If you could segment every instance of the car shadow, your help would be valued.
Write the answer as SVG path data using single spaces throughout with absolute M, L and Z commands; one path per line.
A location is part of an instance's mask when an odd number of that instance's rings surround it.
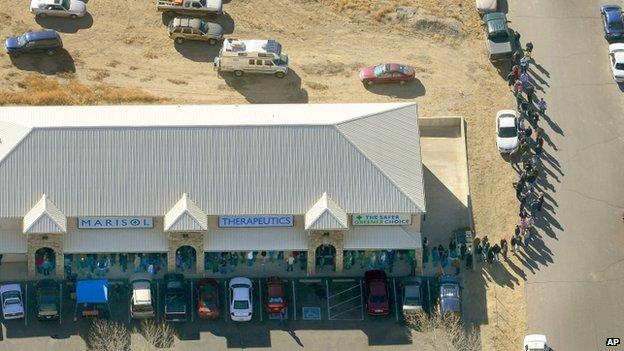
M 288 74 L 283 78 L 278 78 L 271 75 L 257 74 L 251 74 L 240 77 L 236 77 L 231 73 L 225 72 L 220 75 L 228 86 L 239 92 L 249 103 L 306 103 L 309 101 L 308 92 L 302 86 L 301 78 L 294 69 L 289 69 Z
M 67 72 L 75 73 L 76 69 L 74 60 L 66 49 L 61 49 L 51 56 L 49 56 L 43 53 L 39 54 L 25 54 L 15 57 L 11 57 L 11 61 L 15 67 L 21 70 L 36 72 L 47 75 L 53 75 L 58 73 Z
M 216 45 L 209 45 L 208 42 L 200 41 L 186 41 L 181 44 L 174 42 L 172 39 L 171 41 L 175 48 L 180 54 L 186 58 L 196 62 L 213 62 L 215 57 L 217 56 L 221 47 L 221 41 Z
M 75 19 L 62 18 L 58 17 L 46 17 L 36 16 L 35 20 L 41 27 L 55 30 L 62 33 L 76 33 L 78 30 L 91 28 L 93 24 L 93 18 L 90 13 L 86 13 L 83 17 Z
M 418 97 L 424 96 L 426 93 L 426 89 L 422 83 L 419 79 L 415 78 L 412 82 L 409 82 L 403 85 L 395 84 L 375 84 L 371 86 L 367 85 L 364 85 L 367 90 L 372 93 L 380 95 L 384 95 L 396 98 L 407 99 L 412 99 Z

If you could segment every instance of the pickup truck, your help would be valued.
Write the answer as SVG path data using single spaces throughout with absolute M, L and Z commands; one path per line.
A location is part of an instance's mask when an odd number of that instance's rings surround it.
M 486 40 L 490 61 L 505 61 L 511 59 L 513 51 L 513 39 L 512 34 L 507 25 L 507 19 L 504 13 L 498 12 L 485 14 L 483 18 L 486 30 Z
M 222 0 L 174 0 L 170 1 L 166 0 L 156 0 L 157 9 L 159 12 L 192 15 L 200 16 L 202 15 L 221 14 L 223 11 L 222 4 Z
M 184 276 L 178 273 L 165 274 L 164 280 L 165 290 L 165 320 L 173 322 L 183 322 L 187 320 L 187 303 Z

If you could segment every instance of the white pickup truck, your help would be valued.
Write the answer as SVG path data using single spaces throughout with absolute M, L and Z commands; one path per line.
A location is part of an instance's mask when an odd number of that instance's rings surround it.
M 222 5 L 222 0 L 156 0 L 157 10 L 161 12 L 191 15 L 197 15 L 220 14 L 223 12 Z

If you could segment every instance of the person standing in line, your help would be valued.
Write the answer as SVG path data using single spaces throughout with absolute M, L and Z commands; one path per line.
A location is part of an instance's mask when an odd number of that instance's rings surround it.
M 466 254 L 466 264 L 465 266 L 467 269 L 471 269 L 473 264 L 473 256 L 471 251 L 470 248 L 468 248 Z
M 512 71 L 507 76 L 508 86 L 510 90 L 513 94 L 513 87 L 516 81 L 516 78 Z
M 538 102 L 537 106 L 541 115 L 545 115 L 546 110 L 547 108 L 547 104 L 543 98 L 540 98 L 539 102 Z
M 140 254 L 136 254 L 134 258 L 133 264 L 135 273 L 139 272 L 141 259 L 139 255 Z M 176 264 L 177 266 L 177 261 Z
M 514 65 L 512 67 L 511 72 L 516 80 L 518 80 L 520 76 L 520 69 L 519 65 L 514 63 Z
M 428 238 L 424 236 L 422 245 L 423 247 L 423 264 L 427 264 L 429 259 L 429 247 Z
M 535 87 L 529 82 L 527 82 L 524 87 L 525 92 L 527 97 L 528 102 L 532 104 L 535 99 Z
M 489 248 L 487 251 L 486 257 L 487 261 L 488 264 L 492 264 L 494 260 L 494 252 L 493 248 Z
M 290 254 L 287 260 L 287 267 L 286 271 L 289 272 L 289 271 L 293 271 L 294 268 L 295 258 Z
M 527 73 L 525 72 L 524 72 L 520 74 L 520 79 L 519 77 L 520 82 L 524 85 L 525 90 L 528 85 L 529 81 L 529 77 Z
M 501 251 L 505 261 L 509 260 L 508 259 L 507 253 L 508 251 L 508 244 L 506 240 L 507 239 L 501 239 L 500 244 Z
M 526 42 L 526 47 L 524 53 L 524 55 L 530 62 L 532 53 L 533 49 L 533 45 L 532 42 L 528 42 L 527 44 Z
M 492 247 L 491 249 L 493 253 L 493 258 L 494 262 L 499 262 L 500 260 L 499 256 L 501 249 L 500 247 L 496 242 Z
M 520 95 L 523 91 L 523 85 L 521 81 L 519 80 L 517 80 L 514 84 L 514 92 L 516 96 Z
M 529 66 L 529 61 L 526 57 L 522 57 L 520 60 L 520 66 L 521 74 L 523 73 L 527 73 Z
M 544 199 L 544 195 L 543 193 L 539 193 L 537 196 L 536 200 L 535 200 L 537 212 L 538 210 L 540 213 L 543 207 Z

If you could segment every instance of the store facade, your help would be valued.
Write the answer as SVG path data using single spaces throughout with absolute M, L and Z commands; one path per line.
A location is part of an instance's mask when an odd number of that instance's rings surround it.
M 279 274 L 279 270 L 313 276 L 354 269 L 382 268 L 391 270 L 395 260 L 415 261 L 412 268 L 418 270 L 421 248 L 420 224 L 425 210 L 425 202 L 416 104 L 353 104 L 345 105 L 149 106 L 103 107 L 13 107 L 0 109 L 0 206 L 0 252 L 6 260 L 26 263 L 29 276 L 79 273 L 104 276 L 111 270 L 159 272 L 176 271 L 207 276 L 236 272 Z

